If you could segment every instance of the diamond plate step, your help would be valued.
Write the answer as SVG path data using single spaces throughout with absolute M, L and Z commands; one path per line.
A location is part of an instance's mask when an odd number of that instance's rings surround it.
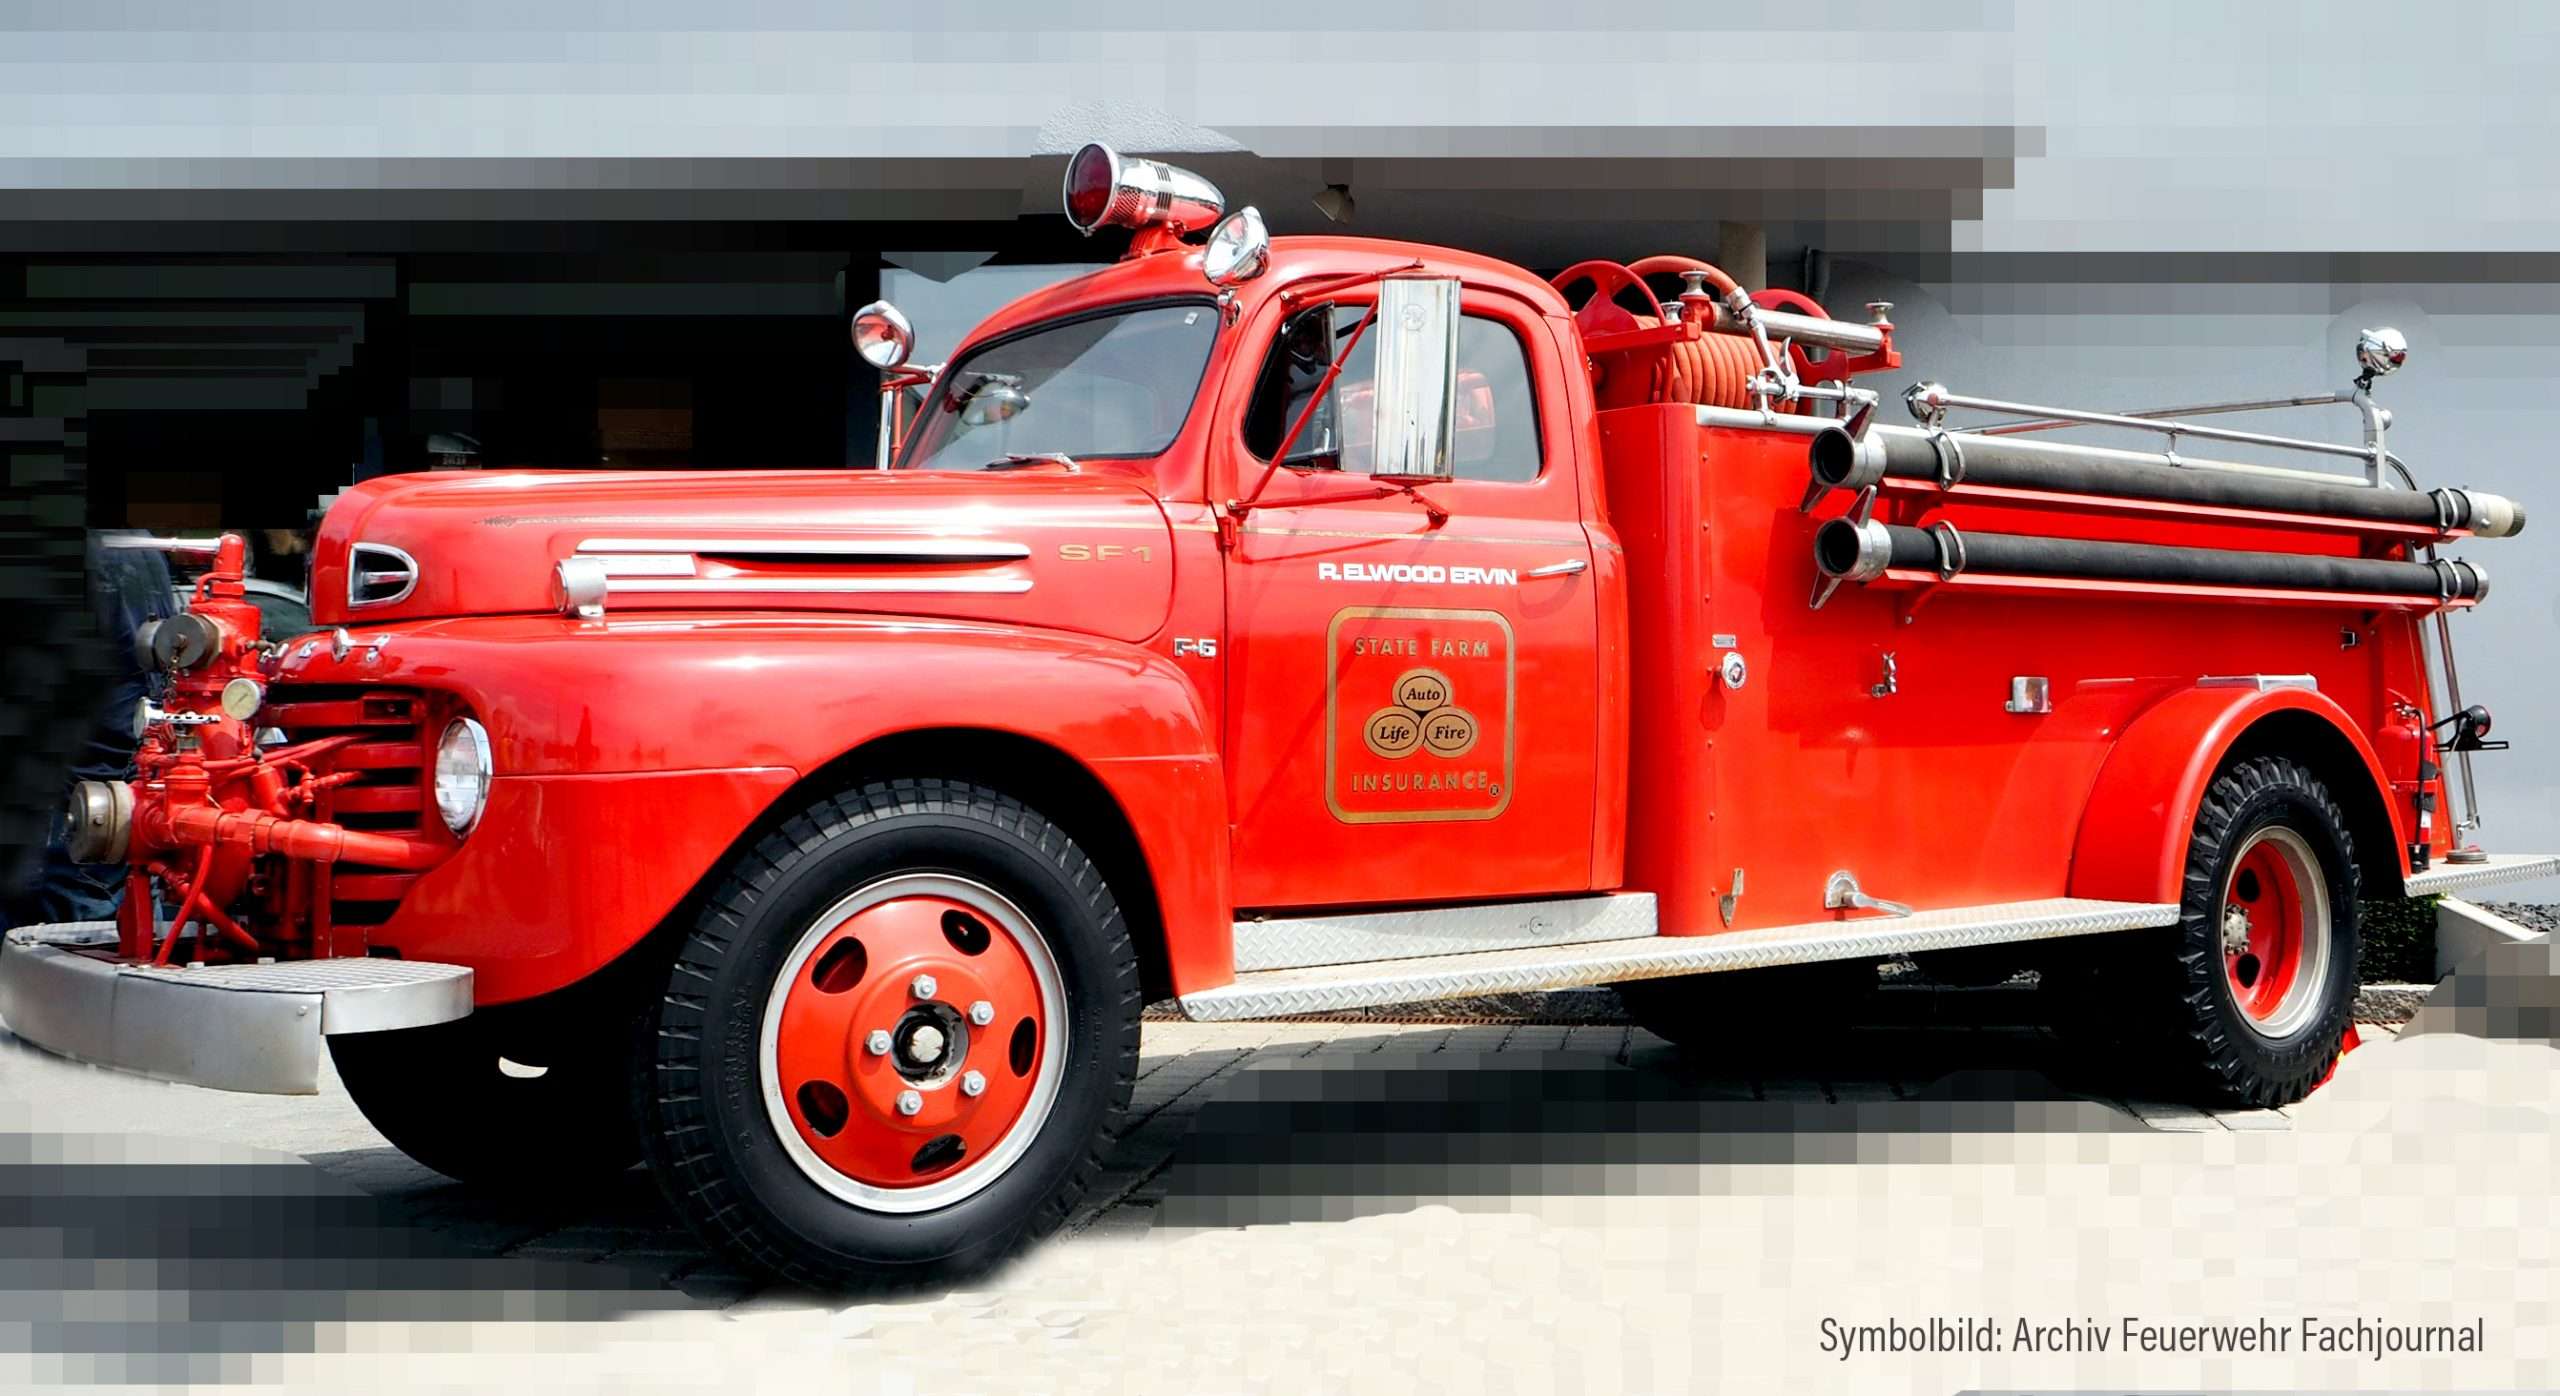
M 1235 966 L 1239 973 L 1540 946 L 1649 938 L 1656 934 L 1656 898 L 1648 892 L 1440 908 L 1240 921 L 1234 925 Z
M 2412 874 L 2405 881 L 2406 895 L 2415 896 L 2443 893 L 2503 882 L 2560 876 L 2560 854 L 2494 854 L 2482 863 L 2439 862 L 2426 871 Z
M 1242 973 L 1230 984 L 1181 996 L 1180 1005 L 1190 1019 L 1216 1021 L 1319 1012 L 1485 994 L 1544 990 L 1649 978 L 1836 959 L 1861 959 L 2171 925 L 2178 917 L 2177 905 L 2072 899 L 2047 899 L 1917 913 L 1909 917 L 1869 917 L 1694 936 L 1666 936 Z

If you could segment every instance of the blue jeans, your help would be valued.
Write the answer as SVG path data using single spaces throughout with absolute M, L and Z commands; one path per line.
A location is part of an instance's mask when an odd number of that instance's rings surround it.
M 65 804 L 72 784 L 84 780 L 121 781 L 132 779 L 138 735 L 135 729 L 138 707 L 156 688 L 132 654 L 132 638 L 143 623 L 168 616 L 177 609 L 165 555 L 153 550 L 97 547 L 92 540 L 89 575 L 91 599 L 119 675 L 110 683 L 62 786 Z M 71 862 L 65 850 L 66 829 L 58 819 L 49 834 L 40 865 L 24 890 L 0 902 L 0 926 L 113 919 L 124 894 L 125 868 L 115 865 L 84 866 Z

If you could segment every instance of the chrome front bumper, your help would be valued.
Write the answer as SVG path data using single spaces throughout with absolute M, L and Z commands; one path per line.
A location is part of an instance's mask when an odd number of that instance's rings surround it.
M 11 1033 L 34 1045 L 68 1057 L 184 1084 L 244 1092 L 304 1095 L 317 1092 L 323 1036 L 427 1025 L 461 1018 L 473 1010 L 472 971 L 463 966 L 391 959 L 355 958 L 190 968 L 131 965 L 110 958 L 116 936 L 111 922 L 19 927 L 0 939 L 0 1016 Z

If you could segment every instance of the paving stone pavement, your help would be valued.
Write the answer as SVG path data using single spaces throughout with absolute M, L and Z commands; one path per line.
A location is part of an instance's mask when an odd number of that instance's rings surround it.
M 1132 1234 L 1157 1225 L 1186 1143 L 1205 1108 L 1250 1072 L 1294 1067 L 1341 1071 L 1345 1099 L 1402 1075 L 1559 1063 L 1577 1075 L 1623 1071 L 1646 1089 L 1671 1088 L 1682 1101 L 1757 1103 L 1798 1112 L 1887 1105 L 1955 1089 L 1955 1098 L 2093 1100 L 2129 1128 L 2176 1131 L 2285 1129 L 2281 1111 L 2225 1112 L 2107 1098 L 2079 1079 L 2052 1036 L 2036 1029 L 2001 1025 L 2000 1015 L 1932 1010 L 1771 1053 L 1739 1040 L 1727 1051 L 1687 1055 L 1650 1033 L 1619 1024 L 1280 1022 L 1225 1024 L 1148 1021 L 1128 1122 L 1098 1181 L 1053 1244 Z M 592 1266 L 621 1286 L 670 1289 L 690 1302 L 727 1306 L 759 1294 L 760 1285 L 707 1252 L 670 1216 L 643 1172 L 567 1196 L 534 1188 L 506 1192 L 463 1187 L 428 1171 L 386 1146 L 332 1079 L 317 1098 L 248 1097 L 139 1080 L 69 1063 L 1 1038 L 0 1063 L 15 1102 L 0 1109 L 0 1132 L 110 1137 L 129 1132 L 287 1151 L 374 1200 L 387 1226 L 412 1228 L 432 1243 L 485 1259 Z

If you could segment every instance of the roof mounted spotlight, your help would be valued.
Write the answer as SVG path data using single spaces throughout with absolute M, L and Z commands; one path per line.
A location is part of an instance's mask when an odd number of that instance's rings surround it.
M 1264 221 L 1257 208 L 1248 205 L 1221 219 L 1211 231 L 1202 252 L 1202 274 L 1213 285 L 1226 289 L 1264 274 L 1269 262 L 1270 238 Z
M 879 300 L 864 306 L 856 312 L 851 322 L 851 335 L 858 354 L 873 367 L 885 371 L 901 368 L 912 353 L 915 340 L 913 328 L 907 317 L 887 300 Z
M 2369 387 L 2372 380 L 2387 375 L 2405 364 L 2409 349 L 2405 336 L 2394 327 L 2378 327 L 2361 330 L 2354 350 L 2360 370 L 2359 385 Z
M 1106 144 L 1090 143 L 1079 149 L 1067 164 L 1062 186 L 1064 208 L 1071 225 L 1087 236 L 1106 226 L 1137 230 L 1131 254 L 1159 251 L 1178 242 L 1182 235 L 1210 227 L 1224 212 L 1223 196 L 1213 184 L 1195 173 L 1156 160 L 1122 156 Z

